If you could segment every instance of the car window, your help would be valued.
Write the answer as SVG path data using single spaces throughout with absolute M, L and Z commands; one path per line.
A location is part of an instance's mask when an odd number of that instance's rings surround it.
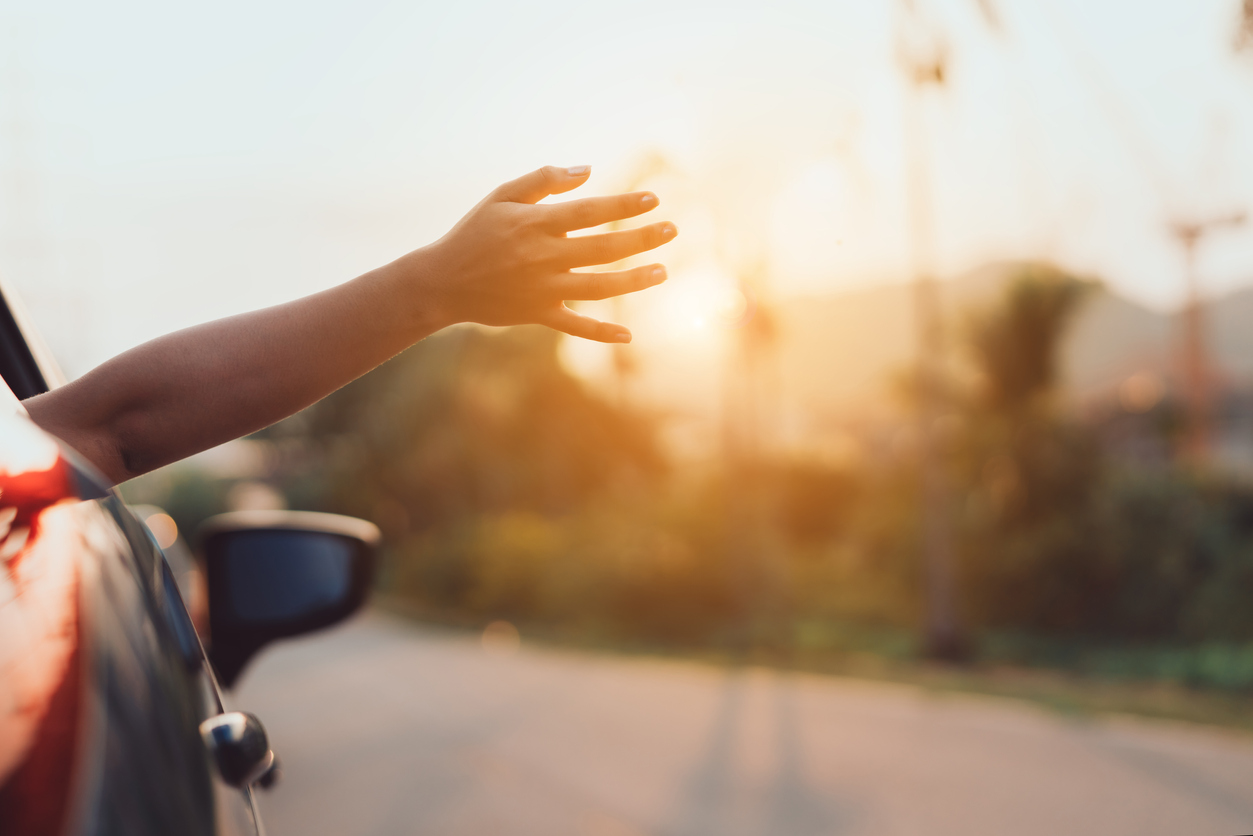
M 19 298 L 13 289 L 0 278 L 0 360 L 0 376 L 19 401 L 47 391 L 64 383 L 64 375 L 31 323 Z

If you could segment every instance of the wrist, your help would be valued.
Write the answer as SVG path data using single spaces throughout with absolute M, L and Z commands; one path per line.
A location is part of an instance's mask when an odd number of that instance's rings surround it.
M 443 289 L 445 281 L 435 243 L 409 253 L 379 270 L 389 287 L 388 297 L 394 300 L 410 334 L 415 342 L 460 321 L 449 304 Z

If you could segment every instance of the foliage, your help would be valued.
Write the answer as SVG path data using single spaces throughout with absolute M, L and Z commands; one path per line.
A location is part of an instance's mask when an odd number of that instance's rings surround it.
M 1239 484 L 1177 470 L 1132 469 L 1105 459 L 1095 430 L 1062 411 L 1055 402 L 1057 350 L 1068 320 L 1090 286 L 1051 271 L 1027 269 L 1010 285 L 1000 304 L 972 323 L 970 343 L 982 384 L 963 403 L 964 427 L 953 465 L 965 498 L 962 522 L 963 585 L 967 616 L 978 628 L 1007 629 L 1045 636 L 1073 636 L 1143 642 L 1253 639 L 1253 620 L 1245 603 L 1253 593 L 1253 491 Z
M 625 409 L 599 397 L 561 368 L 555 335 L 539 329 L 464 329 L 431 338 L 268 434 L 280 447 L 304 450 L 281 467 L 286 494 L 303 505 L 365 516 L 381 524 L 389 545 L 387 586 L 434 617 L 482 622 L 500 618 L 607 640 L 806 653 L 815 648 L 909 648 L 898 640 L 923 623 L 917 462 L 908 455 L 869 458 L 859 467 L 831 467 L 801 458 L 668 466 L 654 438 L 660 418 Z M 1253 628 L 1253 488 L 1171 469 L 1132 470 L 1106 457 L 1097 431 L 1063 406 L 1057 398 L 1059 341 L 1092 285 L 1037 266 L 1015 276 L 998 303 L 967 320 L 966 345 L 977 373 L 967 388 L 951 388 L 946 454 L 952 483 L 961 615 L 988 658 L 1064 664 L 1097 672 L 1140 671 L 1225 687 L 1253 686 L 1253 675 L 1215 672 L 1222 658 L 1247 663 Z
M 997 307 L 969 320 L 967 340 L 977 367 L 982 374 L 982 397 L 988 409 L 1007 415 L 1012 415 L 1032 406 L 1034 400 L 1052 393 L 1058 382 L 1058 349 L 1065 330 L 1083 299 L 1094 288 L 1091 283 L 1077 280 L 1053 268 L 1026 264 L 1011 280 Z
M 318 453 L 299 478 L 316 469 L 327 487 L 321 501 L 350 513 L 379 518 L 393 536 L 454 525 L 468 515 L 519 511 L 550 515 L 570 512 L 590 497 L 613 486 L 656 480 L 665 469 L 647 418 L 612 407 L 590 393 L 559 365 L 556 333 L 536 327 L 493 333 L 470 327 L 430 338 L 301 414 L 295 432 L 310 442 Z

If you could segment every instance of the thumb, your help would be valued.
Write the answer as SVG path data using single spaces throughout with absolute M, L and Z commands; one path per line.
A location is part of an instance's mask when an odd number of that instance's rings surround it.
M 512 202 L 535 203 L 547 196 L 566 192 L 583 184 L 590 174 L 590 166 L 583 165 L 566 168 L 546 166 L 500 186 L 493 193 L 499 200 Z

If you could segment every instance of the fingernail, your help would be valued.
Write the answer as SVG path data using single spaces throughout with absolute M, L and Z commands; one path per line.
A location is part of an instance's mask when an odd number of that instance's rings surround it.
M 640 199 L 640 204 L 645 207 L 654 206 L 657 202 L 657 197 L 650 193 L 643 195 Z
M 667 223 L 662 227 L 662 235 L 666 238 L 673 238 L 677 233 L 677 229 L 673 224 Z
M 579 166 L 568 167 L 566 170 L 568 175 L 573 176 L 581 176 L 585 174 L 590 170 L 590 166 L 585 165 Z
M 651 276 L 654 283 L 660 283 L 666 280 L 666 269 L 662 266 L 655 266 L 651 272 Z
M 620 331 L 613 335 L 613 341 L 618 343 L 629 344 L 633 338 L 629 331 Z

